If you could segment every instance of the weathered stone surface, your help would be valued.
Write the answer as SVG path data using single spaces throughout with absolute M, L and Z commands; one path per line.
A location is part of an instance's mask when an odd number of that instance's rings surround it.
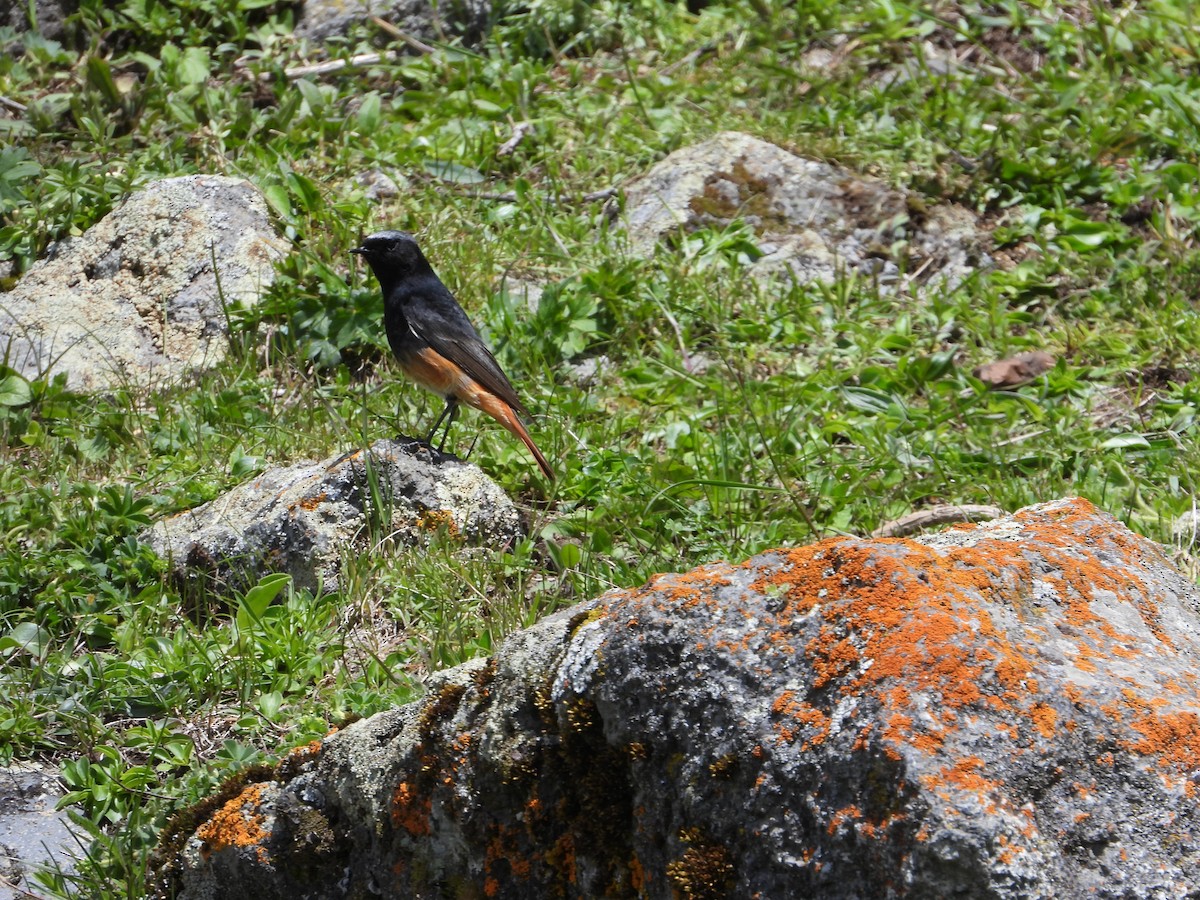
M 491 10 L 490 0 L 382 0 L 304 0 L 296 31 L 297 35 L 312 41 L 325 41 L 332 37 L 345 35 L 351 27 L 372 17 L 382 18 L 410 36 L 425 40 L 436 40 L 459 35 L 468 43 L 476 42 L 485 32 L 490 22 Z
M 32 4 L 25 0 L 0 0 L 0 27 L 9 27 L 20 33 L 32 30 L 36 25 L 36 31 L 44 37 L 57 40 L 63 36 L 65 19 L 78 9 L 78 0 L 35 0 Z
M 73 872 L 74 858 L 86 841 L 70 825 L 66 811 L 55 810 L 64 793 L 55 770 L 43 764 L 23 762 L 0 768 L 0 900 L 10 900 L 37 896 L 38 884 L 35 880 L 37 873 L 44 871 Z
M 476 466 L 430 450 L 426 444 L 411 439 L 379 440 L 366 452 L 356 452 L 318 462 L 305 461 L 270 470 L 209 503 L 158 522 L 141 537 L 158 555 L 169 558 L 181 578 L 227 582 L 242 585 L 269 571 L 290 573 L 297 587 L 314 589 L 320 580 L 330 589 L 336 589 L 342 553 L 369 540 L 368 515 L 378 516 L 375 537 L 415 543 L 443 526 L 471 541 L 501 546 L 524 534 L 520 515 L 508 496 Z M 372 497 L 377 497 L 383 507 L 376 509 Z
M 705 227 L 724 229 L 738 219 L 754 228 L 762 255 L 749 270 L 762 275 L 785 273 L 802 282 L 834 280 L 842 270 L 860 273 L 888 286 L 936 281 L 953 285 L 978 268 L 991 266 L 975 215 L 965 208 L 946 204 L 927 206 L 920 198 L 888 187 L 882 182 L 791 153 L 778 146 L 743 133 L 725 131 L 704 142 L 675 151 L 626 188 L 626 224 L 634 251 L 647 256 L 665 236 Z
M 1197 898 L 1200 890 L 1200 596 L 1157 549 L 1084 501 L 1068 499 L 916 541 L 838 538 L 655 579 L 638 590 L 617 591 L 512 636 L 493 658 L 451 670 L 425 701 L 357 723 L 286 760 L 271 777 L 229 791 L 194 830 L 168 836 L 159 870 L 163 889 L 180 888 L 180 898 L 492 897 L 981 898 Z
M 79 238 L 59 242 L 49 256 L 35 264 L 10 293 L 0 296 L 0 345 L 9 347 L 8 364 L 28 378 L 65 371 L 70 385 L 78 389 L 103 389 L 128 383 L 146 384 L 156 379 L 171 379 L 221 360 L 227 349 L 226 321 L 221 301 L 253 304 L 274 278 L 273 264 L 285 247 L 276 239 L 260 192 L 246 180 L 217 176 L 195 175 L 156 181 L 134 195 Z

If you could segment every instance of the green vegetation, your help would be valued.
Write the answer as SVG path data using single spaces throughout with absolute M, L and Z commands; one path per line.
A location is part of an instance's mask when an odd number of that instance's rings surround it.
M 835 534 L 866 534 L 883 522 L 933 502 L 991 503 L 1007 508 L 1080 493 L 1160 542 L 1196 495 L 1200 275 L 1200 37 L 1192 3 L 1164 0 L 1115 9 L 1101 3 L 962 3 L 929 11 L 885 0 L 842 3 L 733 0 L 690 13 L 685 4 L 540 0 L 503 12 L 486 41 L 290 80 L 304 50 L 290 39 L 292 6 L 270 0 L 84 1 L 63 44 L 0 30 L 0 96 L 28 108 L 0 118 L 0 259 L 11 260 L 10 286 L 53 242 L 92 226 L 130 191 L 156 178 L 198 172 L 240 175 L 259 185 L 292 249 L 263 304 L 232 312 L 235 352 L 196 384 L 169 391 L 74 395 L 60 378 L 30 384 L 0 366 L 0 760 L 45 756 L 57 761 L 94 842 L 78 876 L 49 878 L 46 891 L 76 897 L 138 897 L 155 828 L 238 769 L 323 734 L 331 724 L 413 699 L 425 672 L 490 651 L 503 635 L 562 605 L 663 572 Z M 527 508 L 532 536 L 508 551 L 461 554 L 449 535 L 422 551 L 386 546 L 348 561 L 341 592 L 308 596 L 271 577 L 242 596 L 185 598 L 135 536 L 154 518 L 197 505 L 270 465 L 333 454 L 397 432 L 422 433 L 441 403 L 402 381 L 386 350 L 376 283 L 346 252 L 363 234 L 386 226 L 414 230 L 537 414 L 530 429 L 561 475 L 545 484 L 520 444 L 473 412 L 450 435 L 459 452 L 480 432 L 473 458 Z M 618 218 L 584 195 L 622 185 L 673 150 L 725 129 L 741 130 L 982 214 L 999 265 L 953 290 L 895 296 L 860 278 L 803 287 L 748 276 L 753 237 L 743 228 L 701 232 L 645 261 L 628 255 Z M 1026 387 L 991 392 L 969 374 L 974 366 L 1033 348 L 1055 353 L 1058 366 Z M 406 46 L 368 22 L 326 48 L 335 59 Z M 403 183 L 398 197 L 371 201 L 357 176 L 378 168 Z M 570 364 L 603 356 L 594 381 L 571 377 Z M 513 280 L 547 285 L 534 313 Z M 501 152 L 519 122 L 532 127 L 511 152 Z M 935 61 L 948 51 L 965 64 L 945 75 Z

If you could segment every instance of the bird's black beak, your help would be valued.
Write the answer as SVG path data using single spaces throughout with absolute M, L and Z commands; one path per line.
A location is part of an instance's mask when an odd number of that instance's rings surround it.
M 355 247 L 357 248 L 352 248 L 348 251 L 352 254 L 362 255 L 366 255 L 367 249 L 363 247 Z

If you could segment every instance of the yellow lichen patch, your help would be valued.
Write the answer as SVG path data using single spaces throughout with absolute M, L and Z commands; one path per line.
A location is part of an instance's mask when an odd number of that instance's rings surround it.
M 327 501 L 327 495 L 324 491 L 320 493 L 309 497 L 304 497 L 298 501 L 298 505 L 303 509 L 311 512 Z
M 460 536 L 460 529 L 452 513 L 448 510 L 439 510 L 429 509 L 421 513 L 417 520 L 417 528 L 426 531 L 436 531 L 443 528 L 451 536 L 456 537 Z
M 711 898 L 723 898 L 727 896 L 734 877 L 735 871 L 728 852 L 724 847 L 707 839 L 696 829 L 688 829 L 680 833 L 680 839 L 691 845 L 684 852 L 680 858 L 672 861 L 666 866 L 666 874 L 679 895 L 687 900 L 707 900 Z
M 601 606 L 597 606 L 586 612 L 575 616 L 570 621 L 568 630 L 569 634 L 572 638 L 585 626 L 598 621 L 604 620 L 610 613 L 606 607 Z
M 201 854 L 206 860 L 213 854 L 232 847 L 246 847 L 259 845 L 271 835 L 264 826 L 264 817 L 260 810 L 264 785 L 260 783 L 248 786 L 237 795 L 229 800 L 196 830 L 196 836 L 202 843 Z

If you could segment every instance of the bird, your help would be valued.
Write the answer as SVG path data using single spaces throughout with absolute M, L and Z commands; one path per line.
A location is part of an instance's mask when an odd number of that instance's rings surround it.
M 443 421 L 447 424 L 437 449 L 440 453 L 462 403 L 488 414 L 525 444 L 547 479 L 554 480 L 554 471 L 523 425 L 521 417 L 528 414 L 515 389 L 449 289 L 439 278 L 411 233 L 387 229 L 370 235 L 349 251 L 367 260 L 379 283 L 384 297 L 384 324 L 389 344 L 405 376 L 444 399 L 446 405 L 425 440 L 430 445 Z

